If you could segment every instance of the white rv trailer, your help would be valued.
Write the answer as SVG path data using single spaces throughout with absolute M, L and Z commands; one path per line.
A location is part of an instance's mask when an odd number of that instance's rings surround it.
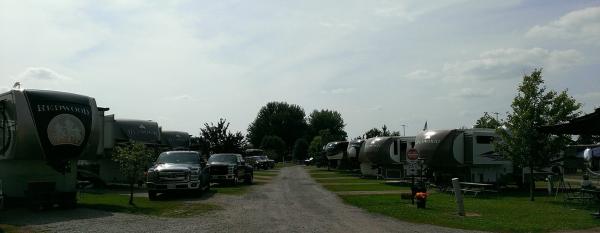
M 420 155 L 424 159 L 430 173 L 429 175 L 437 182 L 441 182 L 448 183 L 452 177 L 457 177 L 466 181 L 486 183 L 503 183 L 512 179 L 513 167 L 512 162 L 504 158 L 494 150 L 493 142 L 499 138 L 494 129 L 487 129 L 476 128 L 472 129 L 432 130 L 421 132 L 416 137 L 416 148 Z
M 0 95 L 0 178 L 3 182 L 3 192 L 8 204 L 12 201 L 24 200 L 31 205 L 49 205 L 57 203 L 69 207 L 76 205 L 76 160 L 97 154 L 102 130 L 99 119 L 102 119 L 104 109 L 97 108 L 95 100 L 89 97 L 70 93 L 40 90 L 12 90 Z

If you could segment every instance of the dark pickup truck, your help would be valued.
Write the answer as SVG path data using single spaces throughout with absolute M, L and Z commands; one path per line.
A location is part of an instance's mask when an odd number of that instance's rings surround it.
M 208 160 L 208 165 L 210 173 L 210 179 L 212 182 L 223 183 L 236 184 L 243 180 L 247 184 L 252 184 L 253 180 L 253 167 L 247 164 L 243 158 L 241 154 L 212 154 Z
M 158 193 L 163 193 L 176 190 L 187 190 L 201 192 L 210 189 L 210 177 L 206 165 L 203 163 L 202 158 L 198 152 L 192 151 L 168 151 L 160 154 L 153 167 L 150 168 L 147 172 L 147 180 L 146 184 L 148 188 L 148 195 L 150 200 L 154 200 Z

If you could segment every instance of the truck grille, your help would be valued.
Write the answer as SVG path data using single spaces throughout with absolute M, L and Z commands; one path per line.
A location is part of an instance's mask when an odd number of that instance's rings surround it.
M 227 175 L 229 172 L 228 166 L 211 166 L 210 169 L 210 174 L 213 175 Z
M 162 181 L 187 181 L 188 179 L 188 175 L 186 171 L 163 171 L 159 172 L 159 180 Z

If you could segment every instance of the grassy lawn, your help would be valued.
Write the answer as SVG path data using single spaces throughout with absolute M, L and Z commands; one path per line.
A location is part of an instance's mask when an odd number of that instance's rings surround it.
M 453 195 L 442 193 L 434 193 L 427 199 L 427 209 L 418 209 L 407 200 L 401 200 L 398 195 L 384 195 L 370 196 L 366 195 L 356 196 L 340 196 L 347 203 L 374 212 L 394 217 L 406 221 L 431 224 L 463 229 L 480 230 L 498 232 L 547 232 L 554 231 L 591 228 L 600 226 L 600 221 L 591 217 L 592 208 L 570 204 L 570 208 L 565 207 L 561 200 L 555 202 L 553 197 L 538 197 L 535 202 L 530 202 L 526 196 L 508 196 L 493 198 L 465 198 L 465 208 L 469 217 L 460 217 L 456 215 L 456 208 Z
M 339 195 L 347 203 L 362 208 L 368 211 L 393 217 L 405 221 L 438 225 L 454 228 L 498 232 L 550 232 L 554 231 L 584 229 L 600 227 L 600 222 L 589 214 L 597 210 L 598 204 L 585 205 L 576 203 L 569 203 L 565 205 L 561 197 L 556 198 L 547 196 L 540 192 L 537 196 L 535 202 L 529 202 L 528 193 L 503 192 L 499 195 L 489 194 L 475 198 L 469 195 L 465 199 L 465 207 L 468 217 L 461 217 L 456 215 L 456 206 L 453 194 L 432 192 L 428 198 L 426 209 L 418 209 L 407 200 L 402 200 L 398 194 L 371 195 Z M 334 192 L 347 191 L 367 191 L 410 190 L 409 187 L 385 184 L 385 180 L 363 179 L 347 172 L 329 171 L 321 169 L 307 170 L 311 176 L 326 189 Z M 331 177 L 342 177 L 345 179 L 322 179 Z M 541 182 L 536 187 L 545 187 L 545 183 Z M 342 183 L 351 185 L 337 185 L 329 183 Z M 360 184 L 352 185 L 352 183 L 374 183 L 372 184 Z
M 328 190 L 333 192 L 344 191 L 380 191 L 401 190 L 405 190 L 410 191 L 410 187 L 404 187 L 391 185 L 381 184 L 369 184 L 365 185 L 323 185 L 324 188 Z
M 0 232 L 3 233 L 25 233 L 34 232 L 34 231 L 26 227 L 20 227 L 12 225 L 2 224 L 0 224 Z
M 210 211 L 222 209 L 219 206 L 211 204 L 199 203 L 195 203 L 180 201 L 169 200 L 161 201 L 151 201 L 146 197 L 134 197 L 134 206 L 128 204 L 129 196 L 115 193 L 85 193 L 80 196 L 80 200 L 78 202 L 80 207 L 103 210 L 113 212 L 121 212 L 135 214 L 140 214 L 167 217 L 187 217 L 202 214 Z

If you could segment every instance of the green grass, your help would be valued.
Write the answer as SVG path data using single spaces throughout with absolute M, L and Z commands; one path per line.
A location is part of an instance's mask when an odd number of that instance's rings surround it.
M 491 194 L 483 195 L 476 198 L 469 196 L 465 197 L 465 208 L 469 216 L 461 217 L 456 215 L 456 207 L 453 194 L 430 192 L 426 209 L 418 209 L 407 200 L 402 200 L 398 194 L 371 195 L 339 195 L 345 202 L 372 212 L 390 216 L 405 221 L 437 225 L 462 229 L 498 232 L 549 232 L 554 231 L 584 229 L 600 227 L 600 222 L 589 214 L 597 210 L 598 204 L 584 205 L 571 203 L 565 205 L 562 198 L 547 197 L 537 193 L 536 202 L 529 202 L 528 192 L 519 193 L 515 192 L 503 192 L 499 195 Z M 409 190 L 411 188 L 394 185 L 387 185 L 383 180 L 364 179 L 353 177 L 353 173 L 318 169 L 307 170 L 311 176 L 326 189 L 334 192 L 347 191 L 366 191 Z M 343 177 L 345 179 L 319 179 L 317 178 Z M 331 185 L 326 183 L 342 183 L 350 185 Z M 536 184 L 538 188 L 545 187 L 543 183 Z M 351 185 L 353 183 L 374 183 L 370 184 Z
M 431 224 L 463 229 L 499 232 L 545 232 L 600 227 L 600 221 L 590 216 L 591 209 L 587 209 L 582 206 L 576 209 L 568 208 L 563 205 L 562 201 L 554 201 L 554 197 L 538 197 L 535 202 L 530 202 L 526 196 L 520 196 L 489 198 L 465 198 L 465 208 L 468 213 L 480 216 L 460 217 L 456 215 L 456 208 L 453 195 L 442 193 L 434 193 L 427 199 L 427 209 L 418 209 L 406 200 L 401 200 L 398 195 L 356 196 L 340 196 L 345 202 L 373 212 L 391 216 L 406 221 Z
M 134 206 L 128 204 L 129 196 L 115 193 L 85 193 L 80 196 L 79 205 L 80 207 L 103 210 L 113 212 L 120 212 L 134 214 L 139 214 L 166 217 L 187 217 L 202 214 L 210 211 L 222 209 L 221 207 L 212 204 L 200 203 L 195 203 L 180 201 L 174 201 L 170 200 L 164 201 L 151 201 L 146 197 L 134 197 Z
M 28 228 L 24 227 L 20 227 L 12 225 L 4 224 L 0 224 L 0 233 L 17 233 L 30 232 L 34 232 L 34 231 Z
M 405 190 L 410 191 L 410 187 L 403 187 L 391 185 L 381 184 L 369 184 L 365 185 L 323 185 L 324 188 L 328 190 L 333 192 L 346 191 L 384 191 L 401 190 Z

